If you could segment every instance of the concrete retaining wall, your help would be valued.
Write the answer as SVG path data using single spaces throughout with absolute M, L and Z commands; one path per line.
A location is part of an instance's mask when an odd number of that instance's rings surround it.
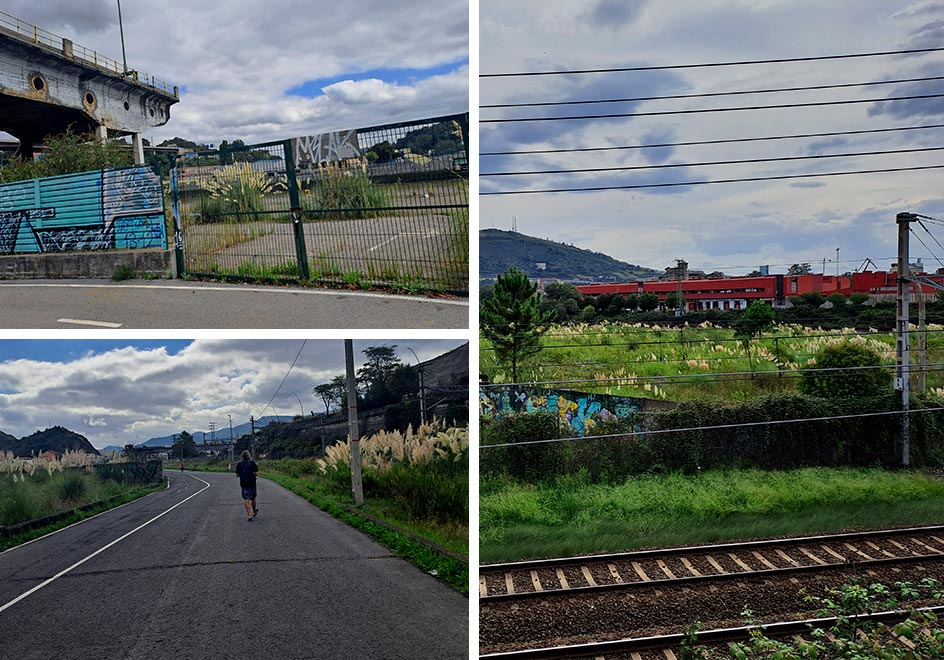
M 175 277 L 173 251 L 162 249 L 146 249 L 144 250 L 121 250 L 86 252 L 54 253 L 11 255 L 0 256 L 0 278 L 13 279 L 62 279 L 85 278 L 110 278 L 121 268 L 128 267 L 138 276 Z

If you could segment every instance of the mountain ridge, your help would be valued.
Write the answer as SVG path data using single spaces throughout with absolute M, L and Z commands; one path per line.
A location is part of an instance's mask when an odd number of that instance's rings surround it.
M 660 271 L 620 261 L 602 253 L 545 239 L 528 236 L 517 232 L 494 229 L 484 229 L 479 232 L 480 253 L 479 261 L 480 279 L 493 280 L 513 266 L 532 278 L 558 279 L 566 282 L 581 283 L 625 281 L 636 281 L 655 278 L 664 273 Z M 545 268 L 539 268 L 536 264 L 545 264 Z

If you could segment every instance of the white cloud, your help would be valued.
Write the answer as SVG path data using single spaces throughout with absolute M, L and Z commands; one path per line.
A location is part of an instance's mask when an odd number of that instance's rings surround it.
M 172 107 L 169 124 L 147 132 L 146 137 L 155 143 L 175 135 L 206 143 L 237 139 L 250 143 L 468 111 L 468 71 L 459 64 L 468 58 L 468 0 L 445 0 L 441 2 L 368 0 L 338 3 L 327 0 L 229 0 L 222 4 L 169 0 L 159 3 L 125 2 L 122 10 L 128 66 L 181 88 L 180 102 Z M 29 2 L 14 0 L 3 10 L 118 61 L 122 57 L 116 4 L 107 0 Z M 286 92 L 308 81 L 348 79 L 356 82 L 329 95 L 303 100 Z M 359 74 L 379 70 L 379 86 Z M 399 80 L 401 69 L 416 70 L 409 80 Z M 429 70 L 448 80 L 431 83 Z
M 19 438 L 51 425 L 60 425 L 86 436 L 97 447 L 127 444 L 186 430 L 191 432 L 204 431 L 213 420 L 220 429 L 229 414 L 241 424 L 251 416 L 292 415 L 322 408 L 311 388 L 344 373 L 343 340 L 309 340 L 299 356 L 300 340 L 234 340 L 198 339 L 175 355 L 162 348 L 144 350 L 131 346 L 64 360 L 17 359 L 0 363 L 0 382 L 5 383 L 5 394 L 0 394 L 0 429 Z M 402 362 L 415 365 L 411 347 L 422 362 L 455 348 L 462 340 L 405 340 L 354 341 L 356 366 L 363 362 L 362 350 L 368 346 L 395 345 Z M 296 355 L 299 359 L 285 378 Z
M 822 260 L 833 256 L 838 245 L 850 271 L 866 258 L 882 259 L 896 252 L 895 213 L 908 209 L 938 217 L 944 212 L 939 169 L 901 173 L 582 194 L 542 194 L 481 198 L 481 226 L 509 229 L 515 217 L 518 231 L 601 251 L 623 261 L 660 269 L 684 257 L 692 266 L 748 271 L 759 264 Z M 481 4 L 481 73 L 623 67 L 784 58 L 916 48 L 938 33 L 944 2 L 916 3 L 904 11 L 883 0 L 847 2 L 716 0 L 635 4 L 603 31 L 583 16 L 606 15 L 607 1 L 550 5 L 533 0 Z M 482 126 L 484 151 L 615 146 L 844 131 L 944 123 L 940 102 L 838 105 L 832 107 L 627 118 L 602 121 L 563 121 Z M 923 56 L 574 76 L 482 79 L 480 89 L 481 104 L 613 98 L 802 86 L 936 75 L 944 56 L 934 52 Z M 482 158 L 482 171 L 615 167 L 885 150 L 942 145 L 944 129 L 844 137 L 845 143 L 829 143 L 825 138 L 619 151 Z M 482 178 L 482 190 L 532 189 L 739 178 L 944 164 L 940 151 L 886 156 L 685 168 L 592 175 Z M 580 106 L 572 114 L 672 110 L 895 96 L 907 85 L 837 90 Z M 552 115 L 551 107 L 481 111 L 482 118 Z

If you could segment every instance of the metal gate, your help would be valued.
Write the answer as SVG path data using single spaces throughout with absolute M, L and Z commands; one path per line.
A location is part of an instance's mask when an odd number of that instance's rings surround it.
M 376 286 L 411 292 L 438 291 L 467 295 L 469 287 L 468 114 L 322 134 L 256 145 L 222 144 L 220 149 L 181 156 L 171 176 L 179 273 L 197 276 L 248 279 L 256 281 L 301 281 L 365 287 Z

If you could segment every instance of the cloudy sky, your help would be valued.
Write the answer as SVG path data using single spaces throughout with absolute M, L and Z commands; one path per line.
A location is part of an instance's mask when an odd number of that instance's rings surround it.
M 208 430 L 211 420 L 224 429 L 231 414 L 234 425 L 247 423 L 250 416 L 291 415 L 323 410 L 323 404 L 312 392 L 313 387 L 345 373 L 343 340 L 308 340 L 301 352 L 302 340 L 230 340 L 202 339 L 170 341 L 62 340 L 5 340 L 0 343 L 0 431 L 21 437 L 58 424 L 87 437 L 94 446 L 124 445 L 187 430 L 191 433 Z M 410 347 L 423 362 L 461 345 L 465 340 L 388 340 L 354 341 L 355 369 L 363 362 L 362 350 L 368 346 L 396 345 L 402 363 L 416 364 Z M 285 378 L 296 355 L 298 361 Z
M 683 257 L 693 268 L 743 274 L 764 263 L 779 273 L 792 263 L 809 262 L 834 273 L 837 247 L 842 271 L 855 270 L 868 257 L 886 269 L 897 252 L 895 214 L 905 210 L 944 218 L 944 171 L 939 170 L 602 192 L 484 196 L 481 200 L 481 228 L 510 229 L 514 217 L 519 232 L 596 250 L 628 262 L 660 269 Z M 480 68 L 482 74 L 666 65 L 819 56 L 944 46 L 944 5 L 943 1 L 835 0 L 576 0 L 562 4 L 533 0 L 482 0 L 480 18 Z M 772 163 L 693 167 L 694 162 L 900 150 L 944 146 L 944 127 L 884 133 L 729 144 L 570 153 L 480 157 L 481 173 L 558 169 L 674 165 L 682 167 L 602 173 L 482 177 L 481 192 L 643 184 L 937 165 L 944 165 L 941 151 Z M 944 98 L 788 109 L 481 125 L 481 152 L 609 147 L 906 127 L 944 124 Z M 944 75 L 944 53 L 813 62 L 578 75 L 489 78 L 480 80 L 480 105 L 631 98 L 908 79 Z M 944 80 L 798 92 L 549 107 L 481 110 L 481 119 L 648 112 L 944 94 Z M 929 227 L 932 237 L 918 229 L 929 250 L 912 240 L 912 253 L 937 269 L 944 254 L 944 227 Z
M 229 0 L 222 2 L 175 0 L 125 0 L 121 5 L 128 66 L 181 88 L 180 102 L 172 107 L 170 123 L 144 134 L 153 144 L 177 135 L 203 143 L 240 139 L 250 143 L 437 116 L 468 111 L 468 58 L 469 6 L 467 0 L 401 0 L 395 3 L 384 0 Z M 2 11 L 120 61 L 122 57 L 116 0 L 10 0 Z

